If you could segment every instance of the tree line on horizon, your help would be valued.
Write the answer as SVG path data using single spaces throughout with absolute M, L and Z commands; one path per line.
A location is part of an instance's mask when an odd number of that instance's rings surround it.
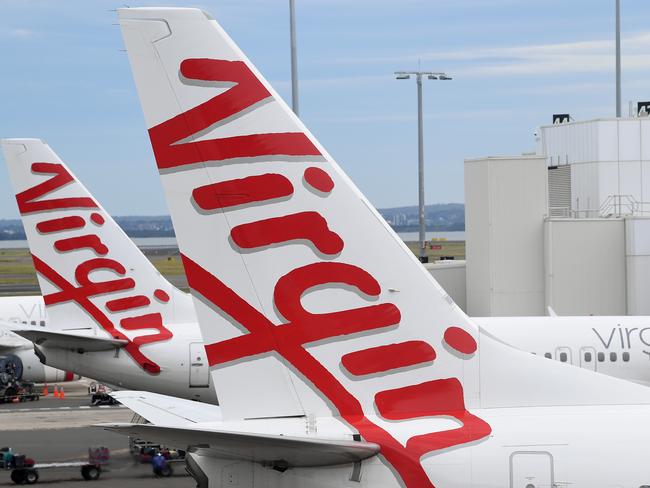
M 174 230 L 169 216 L 121 216 L 114 219 L 129 237 L 175 237 Z M 464 231 L 465 224 L 464 204 L 450 203 L 446 204 L 433 204 L 425 206 L 426 227 L 428 231 Z M 417 231 L 419 227 L 417 206 L 404 206 L 377 210 L 396 232 L 406 232 Z M 26 238 L 21 219 L 0 219 L 0 240 L 22 240 Z

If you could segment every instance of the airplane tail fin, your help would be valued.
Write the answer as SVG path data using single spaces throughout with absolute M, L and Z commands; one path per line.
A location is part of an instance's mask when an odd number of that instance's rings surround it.
M 127 342 L 125 349 L 145 369 L 153 373 L 158 371 L 158 365 L 148 358 L 141 348 L 149 344 L 170 339 L 172 335 L 167 326 L 174 323 L 183 323 L 196 320 L 190 297 L 173 286 L 162 276 L 47 144 L 37 139 L 7 139 L 2 141 L 2 145 L 49 318 L 49 325 L 56 330 L 103 332 L 112 338 Z
M 382 455 L 408 486 L 431 486 L 418 460 L 427 453 L 488 438 L 492 428 L 471 411 L 478 407 L 602 403 L 602 388 L 611 387 L 628 402 L 649 401 L 650 394 L 640 387 L 602 378 L 521 352 L 483 334 L 455 304 L 213 18 L 199 10 L 140 8 L 118 10 L 124 39 L 193 296 L 224 421 L 257 418 L 336 416 L 368 441 L 381 445 Z M 399 440 L 392 434 L 396 422 L 411 422 L 415 436 Z

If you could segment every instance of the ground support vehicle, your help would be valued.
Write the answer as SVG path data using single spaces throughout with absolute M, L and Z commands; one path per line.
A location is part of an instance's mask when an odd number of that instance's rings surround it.
M 37 463 L 33 460 L 23 455 L 14 454 L 11 448 L 4 448 L 0 449 L 0 470 L 4 470 L 11 471 L 10 478 L 16 484 L 33 484 L 37 483 L 40 477 L 40 471 L 51 469 L 79 469 L 84 480 L 89 481 L 96 480 L 100 477 L 103 467 L 107 465 L 109 460 L 109 450 L 105 447 L 94 447 L 89 449 L 88 461 L 53 462 L 51 463 Z
M 0 404 L 4 403 L 8 403 L 32 401 L 36 401 L 40 400 L 40 396 L 33 383 L 18 381 L 12 383 L 9 385 L 0 385 Z
M 113 390 L 105 385 L 100 383 L 92 382 L 88 388 L 89 395 L 91 395 L 91 406 L 110 405 L 115 405 L 120 403 L 109 394 Z
M 0 357 L 0 403 L 8 403 L 22 401 L 31 401 L 38 400 L 40 397 L 35 388 L 34 383 L 22 380 L 23 367 L 22 362 L 16 355 L 5 355 Z
M 155 476 L 169 477 L 174 474 L 173 464 L 185 463 L 185 451 L 170 449 L 162 445 L 143 440 L 130 437 L 129 442 L 130 449 L 134 460 L 138 463 L 143 464 L 151 464 Z M 161 468 L 157 468 L 152 459 L 159 454 L 162 455 L 165 461 Z

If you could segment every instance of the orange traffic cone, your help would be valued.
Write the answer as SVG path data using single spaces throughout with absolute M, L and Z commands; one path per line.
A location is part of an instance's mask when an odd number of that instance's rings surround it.
M 41 396 L 48 396 L 49 394 L 48 386 L 47 383 L 45 383 L 42 391 Z
M 59 399 L 61 399 L 61 400 L 65 398 L 65 394 L 64 389 L 62 386 L 60 389 L 59 395 Z
M 55 398 L 59 398 L 59 393 L 58 386 L 55 385 L 53 395 Z

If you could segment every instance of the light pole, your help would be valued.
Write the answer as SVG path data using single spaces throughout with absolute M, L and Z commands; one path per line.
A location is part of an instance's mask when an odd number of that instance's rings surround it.
M 295 0 L 289 0 L 290 16 L 290 38 L 291 60 L 291 72 L 292 94 L 292 109 L 295 114 L 299 115 L 298 79 L 297 66 L 296 38 L 295 15 Z
M 616 117 L 621 118 L 621 7 L 620 0 L 616 0 Z
M 422 79 L 424 75 L 430 80 L 449 80 L 453 79 L 442 72 L 412 71 L 400 71 L 395 73 L 396 79 L 400 80 L 405 79 L 410 79 L 411 75 L 416 76 L 417 87 L 418 109 L 418 193 L 419 215 L 419 258 L 422 263 L 428 262 L 428 258 L 426 254 L 425 211 L 424 178 L 424 157 L 423 124 Z

